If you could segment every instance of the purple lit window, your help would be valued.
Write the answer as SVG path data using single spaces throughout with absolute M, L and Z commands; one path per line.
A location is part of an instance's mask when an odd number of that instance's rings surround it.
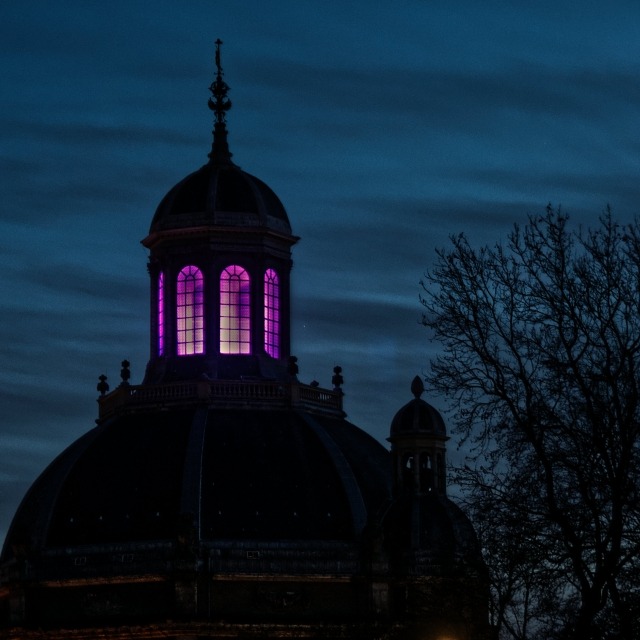
M 279 358 L 280 346 L 280 326 L 279 293 L 279 281 L 277 273 L 273 269 L 269 269 L 265 272 L 264 281 L 264 344 L 265 350 L 272 358 Z
M 177 354 L 181 356 L 199 354 L 204 353 L 203 275 L 201 271 L 194 266 L 186 266 L 180 271 L 177 281 Z
M 158 278 L 158 289 L 157 293 L 158 297 L 158 327 L 157 331 L 158 341 L 158 355 L 164 355 L 164 315 L 165 311 L 164 306 L 164 275 L 161 271 Z
M 249 354 L 251 350 L 250 303 L 250 280 L 247 271 L 242 267 L 232 264 L 223 270 L 220 277 L 220 354 Z

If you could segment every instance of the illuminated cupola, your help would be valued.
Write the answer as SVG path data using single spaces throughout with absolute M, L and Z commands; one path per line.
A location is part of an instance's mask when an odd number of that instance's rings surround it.
M 264 182 L 240 169 L 231 159 L 225 115 L 231 107 L 220 59 L 220 39 L 216 43 L 216 77 L 210 88 L 209 108 L 214 112 L 213 141 L 208 163 L 176 184 L 165 196 L 156 210 L 148 235 L 142 242 L 149 251 L 149 272 L 151 280 L 151 354 L 145 378 L 147 384 L 199 378 L 222 379 L 286 379 L 291 376 L 288 365 L 290 353 L 290 295 L 291 247 L 299 239 L 292 235 L 288 216 L 278 197 Z

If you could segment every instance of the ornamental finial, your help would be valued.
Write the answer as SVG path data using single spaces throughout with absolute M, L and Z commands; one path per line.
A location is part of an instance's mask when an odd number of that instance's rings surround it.
M 411 384 L 411 391 L 415 398 L 418 400 L 424 391 L 424 385 L 420 377 L 416 375 L 413 380 Z
M 226 118 L 226 112 L 231 108 L 232 104 L 228 97 L 229 87 L 223 79 L 223 72 L 221 63 L 220 46 L 224 43 L 218 38 L 215 43 L 216 49 L 215 54 L 216 74 L 216 78 L 210 86 L 210 91 L 213 97 L 208 100 L 208 107 L 213 111 L 215 116 L 213 134 L 213 142 L 211 151 L 209 154 L 210 161 L 215 164 L 228 164 L 232 155 L 229 151 L 227 139 Z
M 107 382 L 107 377 L 104 373 L 99 376 L 99 382 L 97 385 L 97 391 L 99 391 L 101 396 L 105 396 L 106 394 L 109 390 L 109 386 Z
M 131 373 L 129 368 L 131 363 L 126 359 L 121 362 L 121 370 L 120 374 L 122 381 L 121 386 L 128 386 Z
M 334 366 L 333 370 L 334 374 L 332 377 L 333 391 L 341 391 L 341 385 L 345 383 L 342 375 L 342 366 Z

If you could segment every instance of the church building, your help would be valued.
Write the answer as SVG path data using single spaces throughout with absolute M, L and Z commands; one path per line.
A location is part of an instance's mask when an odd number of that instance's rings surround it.
M 487 640 L 494 637 L 488 619 L 488 579 L 470 520 L 447 496 L 446 429 L 440 413 L 423 399 L 422 380 L 407 375 L 407 401 L 390 423 L 389 450 L 345 418 L 340 367 L 335 367 L 331 389 L 301 382 L 290 343 L 291 251 L 296 242 L 285 207 L 269 186 L 231 161 L 226 118 L 231 105 L 216 43 L 216 74 L 208 104 L 214 115 L 213 144 L 206 164 L 180 181 L 160 201 L 143 244 L 147 250 L 150 285 L 150 358 L 141 384 L 130 383 L 129 362 L 123 361 L 119 382 L 100 377 L 97 424 L 58 456 L 33 484 L 15 515 L 0 557 L 0 638 L 15 640 L 164 639 L 245 638 Z

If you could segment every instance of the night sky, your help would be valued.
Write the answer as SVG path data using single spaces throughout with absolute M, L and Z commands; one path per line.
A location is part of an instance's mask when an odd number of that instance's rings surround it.
M 294 249 L 292 350 L 299 358 L 300 380 L 329 386 L 333 365 L 343 366 L 345 405 L 350 419 L 383 442 L 395 410 L 410 399 L 411 378 L 426 370 L 435 347 L 420 324 L 419 281 L 450 234 L 465 232 L 477 243 L 492 243 L 550 202 L 563 205 L 575 224 L 593 224 L 608 203 L 621 222 L 637 215 L 640 189 L 640 2 L 626 2 L 316 1 L 61 1 L 6 0 L 0 9 L 0 182 L 0 306 L 2 310 L 0 369 L 0 541 L 26 488 L 59 451 L 95 424 L 97 377 L 104 372 L 115 387 L 123 357 L 132 362 L 132 382 L 140 382 L 149 355 L 147 254 L 141 245 L 158 202 L 171 186 L 206 162 L 211 141 L 212 115 L 206 105 L 214 72 L 214 40 L 223 39 L 222 60 L 234 107 L 227 119 L 234 162 L 269 184 L 280 197 L 301 240 Z M 424 396 L 445 413 L 445 399 Z

